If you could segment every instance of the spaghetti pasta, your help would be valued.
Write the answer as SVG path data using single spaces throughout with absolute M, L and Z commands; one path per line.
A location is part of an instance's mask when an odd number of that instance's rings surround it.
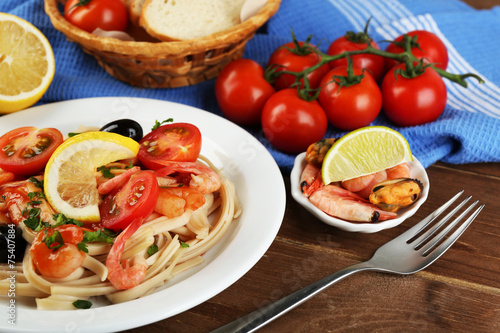
M 220 189 L 216 193 L 205 194 L 205 204 L 195 211 L 188 209 L 180 216 L 168 218 L 155 212 L 141 225 L 125 243 L 122 260 L 132 259 L 137 256 L 144 258 L 147 266 L 144 278 L 138 285 L 126 290 L 117 290 L 108 280 L 108 269 L 105 262 L 112 245 L 101 241 L 88 243 L 86 255 L 82 266 L 65 278 L 52 278 L 41 275 L 34 264 L 28 244 L 22 266 L 18 266 L 16 291 L 18 295 L 36 298 L 37 309 L 46 310 L 66 310 L 75 309 L 74 300 L 90 300 L 94 297 L 104 298 L 113 303 L 126 302 L 149 294 L 175 276 L 204 262 L 203 255 L 221 239 L 233 221 L 241 213 L 241 206 L 236 196 L 234 185 L 207 159 L 200 155 L 199 163 L 204 163 L 220 177 L 221 183 Z M 0 266 L 0 292 L 8 288 L 6 278 L 6 267 Z M 36 235 L 31 229 L 21 226 L 28 242 L 32 243 Z M 116 175 L 121 171 L 114 171 Z

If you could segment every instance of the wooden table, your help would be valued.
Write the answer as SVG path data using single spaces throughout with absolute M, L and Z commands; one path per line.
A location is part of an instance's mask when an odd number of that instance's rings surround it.
M 428 200 L 413 217 L 397 227 L 374 234 L 349 233 L 324 224 L 315 218 L 293 200 L 290 195 L 290 182 L 288 174 L 283 175 L 287 189 L 287 203 L 284 221 L 277 237 L 263 258 L 242 278 L 223 292 L 193 309 L 159 322 L 129 331 L 134 333 L 145 332 L 208 332 L 289 294 L 329 274 L 352 264 L 369 259 L 377 248 L 415 224 L 460 190 L 486 204 L 485 209 L 456 243 L 435 263 L 423 271 L 413 275 L 406 276 L 369 272 L 358 273 L 345 279 L 263 328 L 260 332 L 500 332 L 500 163 L 464 165 L 449 165 L 438 163 L 427 169 L 431 188 Z M 467 0 L 475 8 L 489 8 L 496 4 L 500 4 L 500 0 Z
M 485 209 L 456 243 L 437 261 L 425 270 L 413 275 L 405 276 L 371 272 L 362 272 L 349 277 L 264 327 L 260 332 L 500 332 L 500 203 L 500 163 L 465 165 L 448 165 L 437 163 L 427 169 L 431 188 L 428 200 L 413 217 L 397 227 L 373 234 L 349 233 L 324 224 L 296 203 L 290 195 L 289 175 L 283 174 L 287 188 L 287 203 L 284 221 L 277 237 L 263 258 L 242 278 L 223 292 L 193 309 L 159 322 L 129 332 L 208 332 L 259 308 L 346 266 L 369 259 L 378 247 L 415 224 L 460 190 L 486 204 Z

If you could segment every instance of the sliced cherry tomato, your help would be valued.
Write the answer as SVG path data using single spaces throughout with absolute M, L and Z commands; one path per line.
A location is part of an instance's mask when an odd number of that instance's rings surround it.
M 0 137 L 0 168 L 18 175 L 34 175 L 42 170 L 54 151 L 63 141 L 63 136 L 59 130 L 52 128 L 38 129 L 34 127 L 22 127 L 6 133 Z
M 121 0 L 68 0 L 65 5 L 64 10 L 64 17 L 71 23 L 81 29 L 91 33 L 98 28 L 108 31 L 125 31 L 128 24 L 128 10 Z
M 422 30 L 416 30 L 407 33 L 407 35 L 414 37 L 416 36 L 416 44 L 412 45 L 411 51 L 413 55 L 419 59 L 424 59 L 427 63 L 431 63 L 435 66 L 444 70 L 446 70 L 448 63 L 448 53 L 445 45 L 438 36 L 428 31 Z M 402 35 L 397 38 L 386 49 L 387 52 L 398 54 L 404 52 L 404 48 L 401 44 L 403 40 L 404 35 Z M 399 63 L 393 59 L 385 58 L 385 70 L 387 71 Z
M 202 142 L 201 133 L 196 126 L 188 123 L 174 123 L 161 126 L 149 133 L 141 140 L 138 155 L 140 162 L 149 169 L 156 170 L 163 166 L 158 161 L 173 161 L 192 162 L 196 161 L 201 150 L 201 146 Z
M 133 174 L 123 186 L 116 188 L 105 197 L 99 208 L 101 219 L 101 223 L 103 227 L 117 231 L 125 229 L 133 220 L 139 219 L 143 220 L 152 213 L 156 205 L 158 199 L 159 187 L 154 173 L 150 171 L 142 171 Z
M 275 91 L 271 84 L 267 82 L 264 76 L 264 69 L 256 62 L 252 60 L 243 58 L 232 61 L 222 69 L 217 78 L 215 84 L 215 94 L 220 108 L 224 115 L 230 120 L 240 125 L 254 125 L 259 123 L 263 106 L 267 100 Z
M 296 89 L 289 88 L 279 91 L 269 98 L 264 107 L 262 115 L 262 126 L 264 134 L 271 144 L 282 151 L 290 153 L 296 153 L 305 151 L 310 144 L 319 140 L 325 135 L 328 123 L 325 113 L 317 101 L 306 101 L 300 98 Z
M 447 99 L 447 91 L 446 86 L 441 77 L 434 69 L 427 67 L 424 73 L 413 78 L 405 78 L 401 74 L 393 75 L 399 69 L 404 69 L 404 63 L 393 68 L 387 73 L 382 82 L 381 88 L 383 101 L 383 109 L 385 113 L 391 121 L 400 126 L 411 126 L 423 124 L 434 121 L 441 115 L 445 108 Z
M 353 74 L 356 76 L 363 75 L 361 82 L 348 86 L 340 86 L 335 76 L 347 77 L 347 66 L 333 68 L 321 81 L 322 89 L 318 98 L 320 104 L 326 113 L 329 122 L 334 126 L 343 130 L 352 130 L 369 125 L 380 113 L 382 105 L 382 94 L 374 78 L 367 71 L 363 72 L 360 68 L 353 67 Z
M 356 38 L 355 36 L 360 36 L 348 33 L 332 42 L 327 51 L 327 54 L 332 55 L 336 55 L 345 52 L 362 50 L 366 49 L 369 42 L 375 49 L 380 49 L 379 45 L 365 34 L 363 39 Z M 352 60 L 353 66 L 361 69 L 366 68 L 377 82 L 381 79 L 385 71 L 384 66 L 384 58 L 380 56 L 371 54 L 360 54 L 352 56 Z M 330 68 L 332 68 L 343 66 L 347 66 L 347 58 L 341 59 L 329 62 Z
M 268 66 L 273 66 L 278 73 L 282 71 L 300 72 L 318 63 L 321 59 L 320 55 L 311 50 L 316 48 L 307 42 L 307 47 L 305 42 L 298 42 L 299 47 L 296 47 L 294 41 L 281 46 L 274 51 L 271 55 L 268 62 Z M 320 81 L 329 69 L 328 64 L 325 64 L 312 72 L 307 76 L 310 84 L 310 88 L 315 89 L 318 87 Z M 295 81 L 296 77 L 291 74 L 282 74 L 274 81 L 273 86 L 278 90 L 289 88 Z M 303 82 L 302 78 L 300 82 Z

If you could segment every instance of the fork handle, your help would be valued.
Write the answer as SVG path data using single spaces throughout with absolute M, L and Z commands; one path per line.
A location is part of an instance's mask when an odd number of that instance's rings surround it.
M 365 270 L 369 270 L 375 268 L 368 262 L 363 262 L 345 268 L 334 273 L 289 295 L 275 302 L 261 308 L 251 313 L 225 325 L 211 332 L 212 333 L 240 333 L 253 332 L 306 301 L 310 298 L 344 278 L 352 274 Z

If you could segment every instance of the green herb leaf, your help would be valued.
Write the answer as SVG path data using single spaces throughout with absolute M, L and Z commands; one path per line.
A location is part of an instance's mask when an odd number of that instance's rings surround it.
M 84 229 L 83 239 L 82 243 L 97 242 L 105 242 L 111 244 L 114 242 L 114 238 L 116 237 L 116 233 L 110 230 L 106 229 L 102 230 L 97 230 L 92 232 L 86 231 Z
M 60 230 L 54 230 L 54 233 L 50 236 L 46 236 L 42 241 L 46 244 L 48 248 L 53 250 L 53 252 L 57 251 L 57 249 L 58 249 L 64 245 L 64 241 L 62 237 L 62 234 L 58 231 Z
M 37 187 L 43 190 L 44 184 L 43 180 L 41 180 L 41 181 L 36 178 L 32 176 L 32 177 L 29 178 L 29 181 L 33 183 Z
M 112 168 L 107 168 L 104 166 L 102 166 L 97 168 L 97 171 L 101 172 L 104 177 L 110 179 L 115 177 L 115 175 L 109 170 L 113 169 L 116 169 L 116 167 Z
M 53 217 L 56 222 L 56 224 L 52 227 L 54 227 L 62 225 L 71 224 L 76 225 L 80 227 L 84 226 L 84 223 L 72 218 L 67 218 L 64 214 L 60 213 L 56 214 L 53 214 Z
M 92 302 L 91 302 L 87 300 L 78 300 L 72 303 L 76 309 L 88 309 L 92 307 Z
M 182 248 L 188 248 L 189 246 L 190 245 L 182 241 L 180 241 L 180 244 Z
M 158 245 L 154 244 L 155 245 L 152 245 L 148 248 L 147 253 L 150 256 L 154 255 L 157 251 L 158 253 Z
M 86 244 L 82 242 L 78 243 L 77 246 L 78 250 L 82 251 L 86 253 L 88 253 L 88 248 Z
M 161 126 L 162 124 L 170 122 L 173 122 L 173 118 L 169 118 L 165 120 L 164 120 L 161 122 L 160 122 L 157 120 L 155 120 L 155 124 L 152 128 L 151 130 L 153 131 L 154 130 Z

